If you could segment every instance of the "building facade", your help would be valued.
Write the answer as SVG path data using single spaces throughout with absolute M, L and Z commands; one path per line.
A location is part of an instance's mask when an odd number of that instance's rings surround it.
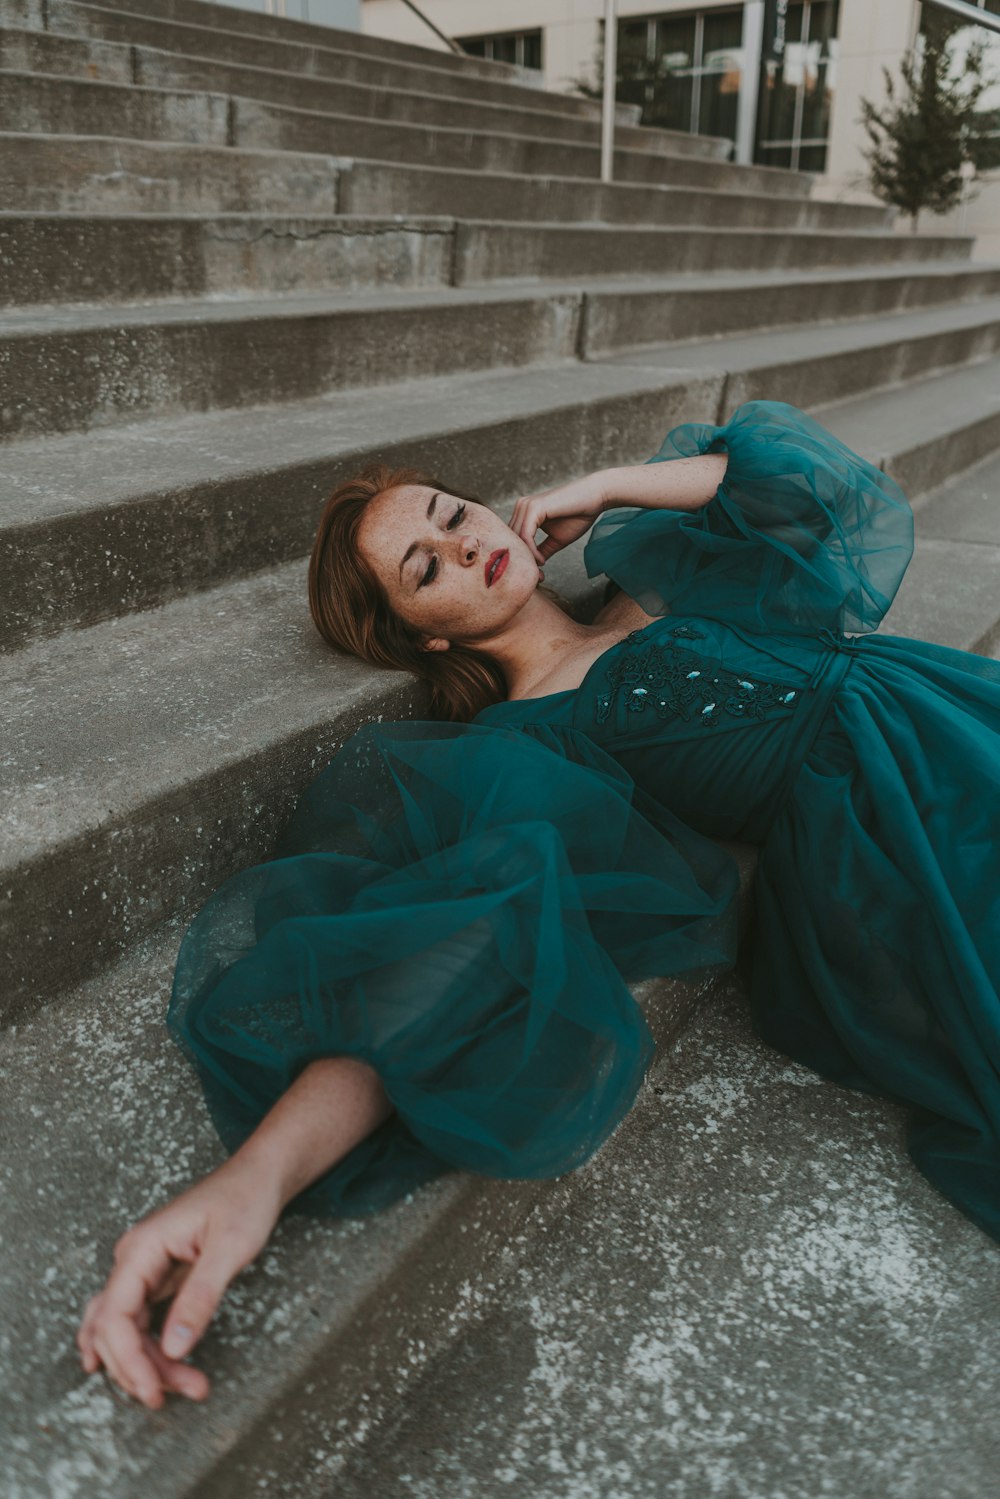
M 862 96 L 881 106 L 886 97 L 883 67 L 899 82 L 901 57 L 920 42 L 921 17 L 937 0 L 704 0 L 618 0 L 619 101 L 642 104 L 644 124 L 723 136 L 733 141 L 731 159 L 818 172 L 815 196 L 870 201 L 865 150 L 869 145 L 859 108 Z M 416 0 L 418 10 L 466 50 L 530 68 L 544 87 L 565 93 L 583 84 L 599 92 L 605 0 Z M 945 216 L 921 214 L 920 231 L 976 234 L 978 258 L 1000 258 L 1000 171 L 981 176 L 968 200 Z M 445 45 L 403 0 L 362 0 L 362 30 L 443 49 Z M 975 10 L 1000 16 L 1000 0 L 972 0 L 965 8 L 971 20 L 952 40 L 956 71 L 970 39 L 982 35 L 987 45 L 987 69 L 998 80 L 980 106 L 1000 109 L 1000 34 L 975 23 Z M 909 232 L 909 220 L 899 220 L 899 229 Z
M 232 5 L 240 9 L 356 31 L 361 29 L 360 16 L 361 0 L 217 0 L 217 3 Z

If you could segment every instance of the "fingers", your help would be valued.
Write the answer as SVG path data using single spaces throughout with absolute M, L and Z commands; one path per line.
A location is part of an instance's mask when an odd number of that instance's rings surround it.
M 210 1382 L 202 1371 L 185 1363 L 168 1358 L 156 1340 L 148 1333 L 141 1336 L 142 1351 L 157 1375 L 157 1382 L 139 1382 L 131 1378 L 99 1333 L 95 1336 L 93 1349 L 84 1362 L 88 1372 L 96 1372 L 103 1364 L 109 1375 L 124 1391 L 152 1409 L 160 1409 L 164 1403 L 166 1393 L 175 1393 L 197 1401 L 204 1400 L 210 1392 Z
M 537 563 L 542 566 L 547 559 L 535 542 L 535 536 L 540 527 L 540 520 L 536 519 L 537 511 L 534 501 L 522 497 L 516 502 L 511 519 L 510 526 L 530 548 Z
M 148 1335 L 144 1340 L 145 1351 L 157 1370 L 165 1389 L 195 1400 L 204 1400 L 210 1392 L 210 1382 L 203 1372 L 193 1366 L 168 1358 L 157 1340 Z
M 196 1344 L 208 1326 L 231 1279 L 248 1261 L 245 1255 L 237 1251 L 234 1242 L 223 1239 L 198 1260 L 178 1293 L 167 1317 L 161 1342 L 165 1354 L 175 1359 L 184 1357 Z
M 116 1247 L 116 1264 L 103 1291 L 89 1301 L 77 1339 L 85 1370 L 92 1373 L 102 1362 L 109 1374 L 123 1389 L 154 1408 L 163 1403 L 163 1389 L 159 1373 L 144 1347 L 143 1338 L 148 1319 L 147 1297 L 155 1293 L 171 1266 L 170 1257 L 161 1244 L 148 1237 L 126 1235 Z

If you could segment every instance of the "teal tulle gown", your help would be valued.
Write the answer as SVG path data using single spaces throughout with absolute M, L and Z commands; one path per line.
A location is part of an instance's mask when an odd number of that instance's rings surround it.
M 353 736 L 303 795 L 272 860 L 231 877 L 194 919 L 182 943 L 167 1023 L 198 1071 L 221 1139 L 235 1149 L 310 1060 L 339 1053 L 364 1059 L 377 1069 L 396 1111 L 292 1205 L 328 1216 L 368 1214 L 450 1167 L 502 1177 L 556 1176 L 585 1162 L 629 1111 L 654 1047 L 628 983 L 645 976 L 723 971 L 736 961 L 738 873 L 720 837 L 758 844 L 748 971 L 753 1024 L 761 1039 L 831 1080 L 905 1104 L 910 1154 L 921 1171 L 989 1236 L 1000 1236 L 1000 663 L 931 643 L 875 633 L 912 556 L 913 516 L 900 486 L 791 404 L 751 400 L 722 427 L 689 422 L 670 431 L 651 463 L 725 448 L 729 467 L 712 501 L 695 512 L 620 507 L 598 518 L 583 551 L 588 575 L 607 575 L 656 619 L 606 650 L 577 689 L 488 707 L 470 724 L 417 721 L 369 724 Z

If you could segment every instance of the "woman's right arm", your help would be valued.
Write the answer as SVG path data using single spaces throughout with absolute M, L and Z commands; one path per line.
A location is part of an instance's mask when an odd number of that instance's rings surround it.
M 115 1266 L 103 1290 L 89 1301 L 77 1338 L 83 1368 L 90 1374 L 103 1365 L 116 1383 L 152 1409 L 161 1407 L 168 1390 L 202 1400 L 210 1391 L 206 1375 L 182 1361 L 206 1331 L 229 1282 L 261 1252 L 287 1203 L 385 1120 L 393 1110 L 375 1069 L 357 1059 L 341 1056 L 318 1059 L 306 1066 L 238 1151 L 200 1182 L 134 1226 L 115 1245 Z M 151 1303 L 175 1296 L 159 1341 L 149 1333 Z
M 532 548 L 540 565 L 584 534 L 601 513 L 611 508 L 628 506 L 694 511 L 707 504 L 714 496 L 726 472 L 729 453 L 721 452 L 596 471 L 563 485 L 517 498 L 509 525 Z M 534 540 L 539 528 L 548 534 L 539 547 Z

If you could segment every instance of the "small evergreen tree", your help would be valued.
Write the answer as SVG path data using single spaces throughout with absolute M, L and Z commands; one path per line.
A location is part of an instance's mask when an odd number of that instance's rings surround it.
M 880 111 L 867 99 L 861 98 L 862 120 L 873 146 L 862 153 L 870 165 L 870 186 L 875 196 L 911 215 L 911 232 L 916 232 L 920 210 L 926 208 L 940 216 L 957 204 L 963 192 L 963 163 L 970 162 L 975 173 L 1000 165 L 999 111 L 978 111 L 981 94 L 996 81 L 984 76 L 985 39 L 977 39 L 969 49 L 963 76 L 949 78 L 948 41 L 966 22 L 928 10 L 922 23 L 923 55 L 919 59 L 914 49 L 903 57 L 900 68 L 906 91 L 898 100 L 889 71 L 883 66 L 888 102 Z

